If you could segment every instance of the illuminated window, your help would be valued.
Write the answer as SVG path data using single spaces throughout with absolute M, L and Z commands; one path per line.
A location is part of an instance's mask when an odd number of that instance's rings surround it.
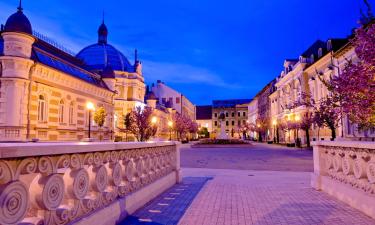
M 41 122 L 46 122 L 47 112 L 46 112 L 47 110 L 45 97 L 43 95 L 39 95 L 38 102 L 38 121 Z
M 69 124 L 74 124 L 74 104 L 72 101 L 69 106 Z
M 64 102 L 62 99 L 59 103 L 59 108 L 58 115 L 60 125 L 62 123 L 64 123 Z

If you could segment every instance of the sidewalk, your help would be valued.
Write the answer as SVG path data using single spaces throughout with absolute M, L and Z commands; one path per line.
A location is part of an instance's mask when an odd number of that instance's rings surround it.
M 374 225 L 375 221 L 358 211 L 345 204 L 338 201 L 324 193 L 316 191 L 310 187 L 310 173 L 303 172 L 248 171 L 242 170 L 198 169 L 183 168 L 183 175 L 187 177 L 213 177 L 213 179 L 207 182 L 183 216 L 179 223 L 181 225 L 244 225 L 248 224 L 265 225 L 289 225 L 294 224 L 302 225 L 306 224 L 349 225 Z

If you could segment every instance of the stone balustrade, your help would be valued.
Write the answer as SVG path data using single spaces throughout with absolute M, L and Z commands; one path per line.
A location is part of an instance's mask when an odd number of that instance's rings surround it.
M 84 218 L 94 214 L 129 197 L 147 187 L 154 185 L 148 192 L 154 191 L 154 195 L 143 195 L 143 199 L 138 198 L 125 207 L 128 214 L 140 207 L 139 202 L 147 202 L 170 186 L 179 181 L 179 152 L 177 144 L 173 142 L 162 142 L 160 143 L 60 143 L 0 144 L 0 224 L 4 225 L 13 224 L 63 224 L 79 222 Z M 111 216 L 119 218 L 124 216 L 124 211 L 117 215 L 114 211 Z M 166 177 L 171 177 L 169 181 L 163 185 L 159 181 Z M 94 224 L 105 224 L 104 219 L 100 222 Z
M 335 142 L 324 141 L 313 143 L 314 149 L 314 171 L 311 182 L 312 186 L 318 190 L 324 191 L 334 196 L 356 208 L 362 211 L 375 219 L 375 142 L 353 142 L 347 141 Z

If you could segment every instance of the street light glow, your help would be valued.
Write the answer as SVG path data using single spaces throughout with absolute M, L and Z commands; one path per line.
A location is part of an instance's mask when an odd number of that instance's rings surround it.
M 295 119 L 296 121 L 300 121 L 300 119 L 301 119 L 299 115 L 296 115 Z
M 90 109 L 90 111 L 95 109 L 94 104 L 91 102 L 87 102 L 86 107 L 89 111 Z
M 168 121 L 168 126 L 171 127 L 173 126 L 173 122 L 172 121 Z
M 157 117 L 153 116 L 151 120 L 152 125 L 153 124 L 156 124 L 157 122 Z
M 274 126 L 277 125 L 277 121 L 275 120 L 274 119 L 272 123 Z

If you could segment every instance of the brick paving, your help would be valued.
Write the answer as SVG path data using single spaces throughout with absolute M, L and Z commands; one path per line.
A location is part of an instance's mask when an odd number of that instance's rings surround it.
M 375 225 L 375 220 L 322 192 L 316 191 L 310 187 L 310 172 L 313 166 L 311 151 L 299 150 L 264 144 L 256 144 L 249 148 L 192 149 L 185 145 L 181 149 L 181 160 L 184 179 L 182 184 L 176 185 L 170 189 L 125 220 L 122 224 L 212 225 L 322 225 Z
M 210 178 L 208 177 L 185 177 L 182 183 L 175 185 L 171 188 L 150 202 L 145 206 L 126 218 L 120 225 L 138 225 L 143 224 L 152 225 L 162 224 L 169 225 L 173 225 L 177 224 L 180 219 L 195 197 L 199 192 L 203 186 Z
M 214 177 L 212 180 L 208 181 L 193 202 L 180 221 L 179 225 L 245 225 L 249 224 L 256 225 L 313 225 L 317 224 L 338 225 L 374 225 L 375 221 L 369 217 L 345 204 L 335 199 L 324 193 L 316 191 L 310 187 L 310 173 L 300 172 L 283 172 L 232 170 L 206 169 L 190 169 L 184 168 L 184 176 L 210 176 Z

